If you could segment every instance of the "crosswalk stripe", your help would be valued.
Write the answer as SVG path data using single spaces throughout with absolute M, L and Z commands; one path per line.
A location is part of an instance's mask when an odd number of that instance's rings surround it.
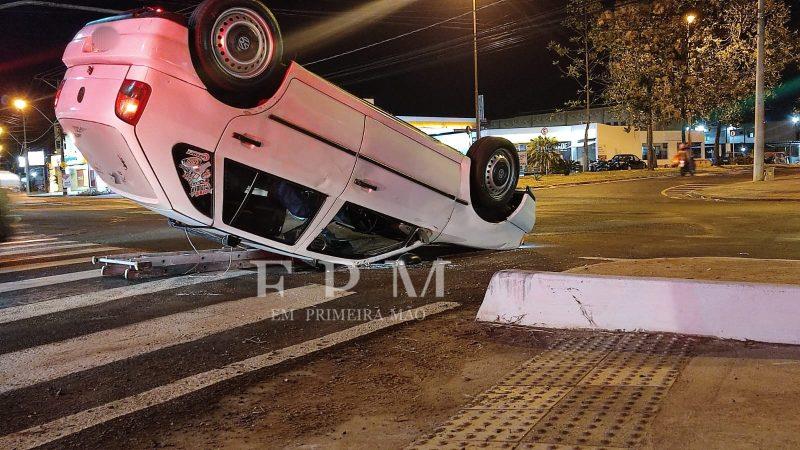
M 30 255 L 39 253 L 48 252 L 52 253 L 53 251 L 60 250 L 64 250 L 88 247 L 99 247 L 101 244 L 91 243 L 78 243 L 72 242 L 70 243 L 60 243 L 42 247 L 24 248 L 21 249 L 17 248 L 13 250 L 0 250 L 0 257 L 11 256 L 22 254 Z
M 12 243 L 19 242 L 36 238 L 37 239 L 42 238 L 46 238 L 49 236 L 38 234 L 30 234 L 32 235 L 16 236 L 18 235 L 12 236 L 5 242 Z
M 31 264 L 21 265 L 5 268 L 0 267 L 0 274 L 5 274 L 25 271 L 34 270 L 79 264 L 92 262 L 92 257 L 85 257 L 83 258 L 78 258 L 65 260 L 51 261 Z
M 0 309 L 0 324 L 13 322 L 54 313 L 101 304 L 134 296 L 154 293 L 203 283 L 224 280 L 254 274 L 254 272 L 237 270 L 217 275 L 205 276 L 189 275 L 159 280 L 133 285 L 124 286 L 86 294 L 80 294 L 63 298 Z
M 29 256 L 17 258 L 13 258 L 7 259 L 0 256 L 0 264 L 9 264 L 19 262 L 30 262 L 38 260 L 50 259 L 60 257 L 83 255 L 102 252 L 108 252 L 116 250 L 121 250 L 117 247 L 96 247 L 92 248 L 88 248 L 77 250 L 73 250 L 58 252 L 54 252 L 47 255 L 37 256 Z
M 33 427 L 0 437 L 0 448 L 28 449 L 46 445 L 89 428 L 169 402 L 217 384 L 257 371 L 276 366 L 291 360 L 307 356 L 373 333 L 408 322 L 447 311 L 459 307 L 459 303 L 441 302 L 426 305 L 418 308 L 368 322 L 306 342 L 281 349 L 178 380 L 135 395 L 114 401 Z
M 298 310 L 314 306 L 353 293 L 340 291 L 332 298 L 326 298 L 326 286 L 308 285 L 261 297 L 254 297 L 216 304 L 188 311 L 161 317 L 113 329 L 98 332 L 62 341 L 0 355 L 0 394 L 144 354 L 158 351 L 164 348 L 198 340 L 214 334 L 270 319 Z
M 0 293 L 4 293 L 54 285 L 95 278 L 102 276 L 100 269 L 93 269 L 93 270 L 78 272 L 35 278 L 3 283 L 0 283 Z
M 64 241 L 59 241 L 55 242 L 51 241 L 13 245 L 8 246 L 0 247 L 0 252 L 10 251 L 14 250 L 31 248 L 44 247 L 55 245 L 59 245 L 65 243 L 74 243 L 77 241 L 66 240 Z
M 30 243 L 37 242 L 44 242 L 55 241 L 59 239 L 51 236 L 47 238 L 42 238 L 22 240 L 12 241 L 8 241 L 0 243 L 0 248 L 3 248 L 20 244 Z

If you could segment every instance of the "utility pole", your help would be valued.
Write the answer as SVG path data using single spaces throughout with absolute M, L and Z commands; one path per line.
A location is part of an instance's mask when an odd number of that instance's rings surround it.
M 753 181 L 764 181 L 765 123 L 765 28 L 766 24 L 765 11 L 765 0 L 758 0 L 757 55 L 756 78 L 755 132 L 754 168 Z
M 478 53 L 478 37 L 477 14 L 477 0 L 473 0 L 473 39 L 474 61 L 474 100 L 476 123 L 476 139 L 481 139 L 481 117 L 480 110 L 479 87 Z
M 64 147 L 64 138 L 62 130 L 58 122 L 54 122 L 54 143 L 55 147 L 54 151 L 55 155 L 59 156 L 59 163 L 58 167 L 54 167 L 54 171 L 56 171 L 56 176 L 57 180 L 60 180 L 59 186 L 64 196 L 68 196 L 68 190 L 64 178 L 66 177 Z

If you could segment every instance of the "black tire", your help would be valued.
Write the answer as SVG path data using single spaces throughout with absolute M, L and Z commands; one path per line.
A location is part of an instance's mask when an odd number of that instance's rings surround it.
M 495 137 L 486 137 L 477 141 L 469 150 L 467 155 L 471 160 L 470 183 L 473 208 L 482 219 L 491 222 L 499 222 L 506 219 L 510 211 L 509 204 L 514 196 L 520 173 L 520 165 L 518 152 L 513 143 L 506 139 Z
M 195 10 L 189 20 L 189 44 L 191 56 L 195 69 L 208 90 L 215 98 L 228 105 L 239 108 L 252 108 L 275 94 L 286 73 L 286 67 L 283 63 L 283 41 L 278 23 L 269 9 L 259 0 L 205 0 Z

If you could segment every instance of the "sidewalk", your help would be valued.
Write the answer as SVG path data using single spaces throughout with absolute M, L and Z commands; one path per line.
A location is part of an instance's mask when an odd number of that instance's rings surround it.
M 569 449 L 574 448 L 797 448 L 800 444 L 800 385 L 800 347 L 731 341 L 656 333 L 626 333 L 542 330 L 558 338 L 545 350 L 517 367 L 433 430 L 417 439 L 409 449 L 457 448 Z M 577 268 L 569 272 L 613 275 L 652 276 L 800 284 L 800 261 L 758 260 L 743 258 L 663 258 L 647 260 L 615 260 Z
M 715 186 L 698 190 L 699 194 L 707 198 L 723 200 L 762 201 L 800 201 L 800 176 L 779 177 L 775 181 L 763 182 L 746 182 Z
M 679 169 L 675 168 L 659 168 L 653 171 L 649 170 L 611 171 L 603 172 L 592 172 L 578 173 L 567 175 L 547 175 L 543 176 L 538 180 L 532 176 L 521 177 L 518 187 L 523 188 L 530 187 L 536 189 L 557 186 L 591 184 L 621 181 L 641 179 L 675 177 L 679 177 Z M 698 168 L 697 174 L 728 174 L 741 169 L 734 167 L 712 167 Z

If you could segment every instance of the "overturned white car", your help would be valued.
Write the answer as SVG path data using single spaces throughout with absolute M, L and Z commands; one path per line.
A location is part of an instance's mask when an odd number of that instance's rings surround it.
M 531 194 L 516 190 L 520 165 L 515 147 L 505 139 L 485 138 L 475 143 L 466 157 L 401 121 L 316 76 L 295 63 L 282 64 L 283 44 L 278 24 L 266 6 L 256 0 L 206 0 L 186 23 L 184 17 L 149 8 L 90 23 L 69 43 L 63 59 L 69 69 L 55 102 L 58 120 L 102 178 L 114 191 L 182 224 L 240 238 L 245 245 L 295 257 L 352 265 L 384 260 L 430 243 L 448 243 L 484 249 L 514 249 L 535 224 L 535 200 Z

